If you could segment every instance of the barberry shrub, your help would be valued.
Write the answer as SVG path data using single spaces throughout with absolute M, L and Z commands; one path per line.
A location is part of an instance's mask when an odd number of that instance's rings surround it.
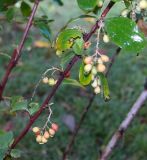
M 52 109 L 53 103 L 50 102 L 51 98 L 53 97 L 61 82 L 66 85 L 71 85 L 79 87 L 83 89 L 88 88 L 97 96 L 102 96 L 106 102 L 111 99 L 110 92 L 106 73 L 108 69 L 108 66 L 111 62 L 111 57 L 108 50 L 106 52 L 104 46 L 110 43 L 114 44 L 127 53 L 136 55 L 143 51 L 147 44 L 146 38 L 145 37 L 146 33 L 145 29 L 138 25 L 138 21 L 141 20 L 143 24 L 146 19 L 147 0 L 143 0 L 99 0 L 76 0 L 78 7 L 82 10 L 83 14 L 69 20 L 65 25 L 61 27 L 60 31 L 51 31 L 53 21 L 55 20 L 50 19 L 48 15 L 43 15 L 35 14 L 37 7 L 43 2 L 40 0 L 0 0 L 0 14 L 10 23 L 29 23 L 23 30 L 26 33 L 22 43 L 15 48 L 9 64 L 6 70 L 5 79 L 1 74 L 2 80 L 0 87 L 0 95 L 1 101 L 9 101 L 9 106 L 10 116 L 19 112 L 25 111 L 26 115 L 29 115 L 30 120 L 26 127 L 16 139 L 11 130 L 8 132 L 0 131 L 0 159 L 9 158 L 20 158 L 20 150 L 16 150 L 15 147 L 26 134 L 31 129 L 35 136 L 34 143 L 36 143 L 35 138 L 38 144 L 44 144 L 58 133 L 58 126 L 57 122 L 52 122 Z M 7 93 L 3 94 L 6 85 L 10 74 L 13 68 L 20 65 L 19 63 L 20 53 L 23 46 L 24 48 L 24 41 L 28 41 L 27 37 L 29 29 L 33 26 L 47 41 L 47 43 L 36 43 L 37 46 L 54 48 L 54 52 L 59 59 L 61 63 L 56 66 L 50 66 L 46 69 L 42 75 L 32 91 L 31 96 L 27 97 L 11 95 L 11 97 L 7 98 Z M 36 93 L 39 86 L 50 87 L 51 90 L 45 101 L 40 105 L 40 100 L 36 100 Z M 47 111 L 47 119 L 44 123 L 42 119 L 42 126 L 36 125 L 33 124 L 44 110 Z M 71 77 L 71 68 L 80 59 L 80 66 L 77 74 L 79 78 L 75 79 Z M 79 26 L 77 22 L 83 19 L 93 27 L 88 28 L 83 25 Z M 64 7 L 64 3 L 60 0 L 53 0 L 63 7 Z M 55 32 L 56 36 L 52 33 Z M 23 93 L 19 94 L 23 96 Z

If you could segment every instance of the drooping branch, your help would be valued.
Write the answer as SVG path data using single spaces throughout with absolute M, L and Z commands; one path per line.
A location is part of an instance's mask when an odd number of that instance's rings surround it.
M 107 145 L 104 151 L 101 156 L 100 160 L 107 160 L 111 154 L 114 148 L 117 144 L 118 142 L 122 137 L 129 126 L 141 108 L 143 104 L 144 104 L 147 99 L 147 90 L 144 90 L 140 95 L 137 100 L 134 104 L 131 109 L 128 113 L 126 117 L 121 124 L 118 129 L 112 137 L 108 144 Z
M 76 126 L 75 130 L 70 140 L 69 141 L 69 142 L 66 147 L 65 151 L 63 153 L 63 158 L 61 159 L 66 160 L 67 157 L 71 150 L 73 145 L 74 145 L 75 140 L 82 125 L 88 113 L 88 112 L 92 106 L 95 96 L 95 94 L 92 94 L 89 100 L 88 104 L 84 109 L 82 114 L 81 115 L 79 122 Z M 105 75 L 108 76 L 109 72 L 110 72 L 111 68 L 114 63 L 117 56 L 120 52 L 121 50 L 121 48 L 117 48 L 116 52 L 114 54 L 111 59 L 111 62 L 109 64 L 108 69 Z
M 29 31 L 31 27 L 33 19 L 35 15 L 37 8 L 39 4 L 39 0 L 35 0 L 31 15 L 30 15 L 27 25 L 26 25 L 24 33 L 20 42 L 20 43 L 16 49 L 14 49 L 13 53 L 10 60 L 6 70 L 5 75 L 4 75 L 0 84 L 0 100 L 2 100 L 2 96 L 7 83 L 9 77 L 12 71 L 12 70 L 16 65 L 21 55 L 21 52 L 23 47 Z
M 37 120 L 40 115 L 47 106 L 50 101 L 55 94 L 58 88 L 62 82 L 64 78 L 65 78 L 67 73 L 70 71 L 73 66 L 80 58 L 80 56 L 75 55 L 69 63 L 66 68 L 64 72 L 60 75 L 56 84 L 53 88 L 51 92 L 49 93 L 47 97 L 43 103 L 40 108 L 33 117 L 32 116 L 29 122 L 21 133 L 16 138 L 10 148 L 12 149 L 15 148 L 15 147 L 27 133 L 31 127 L 33 123 Z M 111 8 L 114 4 L 114 2 L 110 2 L 106 8 L 103 12 L 101 17 L 92 28 L 90 32 L 88 34 L 84 35 L 84 41 L 87 42 L 95 32 L 100 26 L 99 25 L 100 23 L 107 14 Z

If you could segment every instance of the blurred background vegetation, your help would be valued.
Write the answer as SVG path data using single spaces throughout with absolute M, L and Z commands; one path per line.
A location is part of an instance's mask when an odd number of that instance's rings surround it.
M 147 49 L 146 49 L 137 56 L 136 54 L 129 54 L 122 52 L 119 55 L 109 74 L 108 78 L 111 94 L 111 99 L 109 102 L 105 102 L 100 96 L 97 96 L 86 118 L 78 135 L 68 160 L 96 160 L 102 149 L 103 149 L 114 132 L 118 127 L 142 90 L 143 90 L 143 85 L 147 76 L 147 58 L 146 53 Z M 77 124 L 84 108 L 88 102 L 88 100 L 92 91 L 90 87 L 85 90 L 75 87 L 62 85 L 52 101 L 54 104 L 52 107 L 53 112 L 52 121 L 58 123 L 60 127 L 59 131 L 54 138 L 50 139 L 48 143 L 43 145 L 38 145 L 35 140 L 35 137 L 31 131 L 29 132 L 17 147 L 22 150 L 22 155 L 21 159 L 30 160 L 60 160 L 63 152 L 71 136 L 76 122 Z M 31 95 L 36 84 L 44 71 L 52 66 L 60 67 L 59 66 L 60 59 L 57 58 L 53 49 L 49 47 L 40 48 L 37 42 L 40 44 L 48 42 L 41 35 L 36 28 L 32 28 L 28 40 L 25 45 L 21 59 L 11 75 L 11 76 L 4 94 L 8 97 L 16 95 L 21 95 L 30 100 Z M 131 125 L 120 143 L 109 160 L 147 160 L 147 108 L 146 110 L 147 104 L 145 104 Z M 71 18 L 81 15 L 82 11 L 78 7 L 76 1 L 63 0 L 64 5 L 60 6 L 55 2 L 46 0 L 41 3 L 37 15 L 47 15 L 49 19 L 55 20 L 49 25 L 55 37 L 60 29 L 64 26 L 67 21 Z M 8 22 L 1 13 L 0 28 L 0 78 L 4 73 L 8 62 L 13 50 L 20 40 L 24 29 L 24 24 L 13 22 Z M 0 128 L 7 130 L 13 130 L 16 137 L 25 126 L 28 120 L 27 116 L 23 113 L 15 114 L 10 114 L 7 102 L 1 102 L 0 113 Z M 41 103 L 51 89 L 49 86 L 42 84 L 39 88 L 34 99 L 41 104 Z M 101 44 L 101 47 L 107 52 L 110 57 L 115 53 L 116 47 L 111 43 L 107 44 Z M 77 24 L 88 31 L 94 22 L 87 19 L 78 21 Z M 36 122 L 34 126 L 43 126 L 47 117 L 45 112 Z M 72 69 L 71 78 L 78 78 L 79 63 Z M 94 52 L 95 40 L 92 40 L 93 45 L 92 46 L 91 52 Z

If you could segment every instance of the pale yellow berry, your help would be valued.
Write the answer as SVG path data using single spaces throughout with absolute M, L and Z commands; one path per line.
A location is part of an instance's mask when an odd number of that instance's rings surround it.
M 96 88 L 98 84 L 97 85 L 97 80 L 95 79 L 92 84 L 91 84 L 93 88 Z
M 92 71 L 91 71 L 93 75 L 96 75 L 97 74 L 97 70 L 96 67 L 92 67 Z
M 36 141 L 39 143 L 43 142 L 42 141 L 42 137 L 43 136 L 39 135 L 36 137 Z
M 44 77 L 42 80 L 43 83 L 47 84 L 48 82 L 48 77 Z
M 93 59 L 91 56 L 86 57 L 84 59 L 84 63 L 87 64 L 91 64 Z
M 97 63 L 99 64 L 103 64 L 103 62 L 101 58 L 98 58 Z
M 110 41 L 108 35 L 104 34 L 103 39 L 104 42 L 107 43 Z
M 56 84 L 56 82 L 53 78 L 49 78 L 48 83 L 51 87 L 52 86 Z
M 33 127 L 32 131 L 35 133 L 39 132 L 40 130 L 40 128 L 38 127 Z
M 62 55 L 62 51 L 57 50 L 56 53 L 57 56 L 61 56 Z
M 92 68 L 92 65 L 90 64 L 86 64 L 84 67 L 84 71 L 86 72 L 90 72 Z
M 101 93 L 100 92 L 100 87 L 98 85 L 94 90 L 95 94 Z
M 100 79 L 97 80 L 97 81 L 97 82 L 100 87 L 101 83 Z
M 106 55 L 101 55 L 101 60 L 104 62 L 109 62 L 109 57 Z
M 139 3 L 140 10 L 141 9 L 147 9 L 147 1 L 145 0 L 141 0 Z
M 44 135 L 44 138 L 48 139 L 50 136 L 48 131 L 45 131 L 43 137 Z
M 97 2 L 98 7 L 100 7 L 100 9 L 103 5 L 103 1 L 102 0 L 98 0 L 98 4 Z
M 51 128 L 50 127 L 49 132 L 50 136 L 53 137 L 55 135 L 55 131 Z
M 42 137 L 42 143 L 47 143 L 47 139 L 43 136 Z
M 130 12 L 129 11 L 128 9 L 124 9 L 121 13 L 121 16 L 126 17 L 128 16 L 126 15 Z
M 97 69 L 98 72 L 104 72 L 106 69 L 105 65 L 101 64 L 98 64 Z

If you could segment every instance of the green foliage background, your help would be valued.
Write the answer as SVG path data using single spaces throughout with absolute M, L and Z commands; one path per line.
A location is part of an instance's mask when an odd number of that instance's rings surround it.
M 75 144 L 71 153 L 69 156 L 69 160 L 92 160 L 96 159 L 100 152 L 104 147 L 127 113 L 143 88 L 147 73 L 147 54 L 146 56 L 147 48 L 139 55 L 123 53 L 121 52 L 112 68 L 108 77 L 111 93 L 111 100 L 108 102 L 104 102 L 100 96 L 97 96 L 91 109 L 80 131 Z M 17 147 L 22 150 L 22 159 L 29 160 L 47 160 L 45 159 L 53 160 L 57 160 L 61 159 L 62 154 L 71 135 L 71 133 L 62 120 L 62 116 L 65 114 L 72 114 L 78 123 L 82 111 L 88 102 L 89 93 L 80 89 L 63 85 L 58 91 L 53 100 L 54 104 L 52 108 L 53 112 L 52 120 L 60 124 L 60 130 L 53 139 L 50 139 L 48 143 L 44 145 L 38 145 L 35 141 L 35 137 L 31 131 L 26 136 Z M 39 49 L 31 46 L 34 40 L 41 40 L 37 30 L 33 28 L 31 35 L 24 48 L 22 57 L 17 68 L 15 68 L 9 81 L 5 92 L 7 96 L 18 95 L 22 95 L 27 98 L 30 98 L 34 87 L 43 72 L 52 65 L 58 66 L 59 61 L 55 55 L 55 51 L 51 49 Z M 145 104 L 142 109 L 133 122 L 111 157 L 110 160 L 146 160 L 147 154 L 147 117 L 147 109 L 146 111 L 147 104 Z M 75 1 L 64 0 L 64 7 L 60 7 L 55 3 L 49 1 L 47 6 L 47 1 L 41 3 L 39 8 L 38 15 L 42 14 L 43 11 L 48 15 L 50 19 L 55 19 L 51 26 L 54 35 L 56 35 L 60 28 L 71 18 L 82 14 Z M 1 28 L 0 35 L 0 52 L 3 53 L 11 54 L 14 48 L 21 38 L 22 32 L 17 30 L 14 23 L 8 23 L 5 21 L 0 21 Z M 0 102 L 0 110 L 4 110 L 4 112 L 0 112 L 0 127 L 3 129 L 7 121 L 12 121 L 14 125 L 14 129 L 13 130 L 16 137 L 28 121 L 25 115 L 22 113 L 15 115 L 9 114 L 7 104 Z M 40 104 L 46 96 L 50 89 L 50 88 L 43 84 L 39 89 L 35 98 L 40 101 Z M 0 74 L 2 77 L 6 65 L 9 59 L 7 56 L 0 55 Z M 111 57 L 117 48 L 112 43 L 104 45 L 103 46 Z M 43 125 L 46 119 L 46 114 L 44 113 L 38 120 L 35 125 Z M 78 78 L 77 70 L 79 67 L 79 63 L 72 70 L 72 78 Z M 89 28 L 92 24 L 86 26 L 86 22 L 83 21 L 79 23 Z M 89 87 L 86 91 L 90 91 Z

